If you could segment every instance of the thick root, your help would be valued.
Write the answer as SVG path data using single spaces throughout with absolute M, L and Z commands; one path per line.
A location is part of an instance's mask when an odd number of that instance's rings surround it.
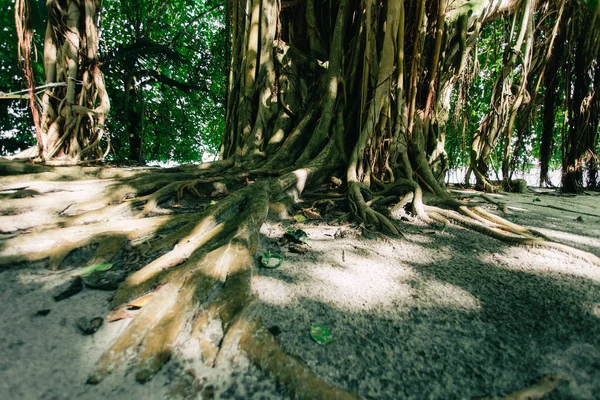
M 351 213 L 363 223 L 376 225 L 378 229 L 382 229 L 386 233 L 396 235 L 400 234 L 397 228 L 391 223 L 389 219 L 371 208 L 367 203 L 361 190 L 361 185 L 357 183 L 349 183 L 348 188 L 348 200 Z
M 0 267 L 22 262 L 32 262 L 49 259 L 50 263 L 49 267 L 54 270 L 59 269 L 63 260 L 73 251 L 88 245 L 97 244 L 110 247 L 110 245 L 102 243 L 115 239 L 130 241 L 142 237 L 154 235 L 160 229 L 164 229 L 181 223 L 181 218 L 165 217 L 158 217 L 141 220 L 127 220 L 115 221 L 109 226 L 105 224 L 94 224 L 55 229 L 48 229 L 28 234 L 24 234 L 5 240 L 0 251 Z
M 463 206 L 460 209 L 460 213 L 431 206 L 425 206 L 426 211 L 438 217 L 440 216 L 449 221 L 454 221 L 468 228 L 507 243 L 522 245 L 537 246 L 560 251 L 575 257 L 589 262 L 600 267 L 600 257 L 585 251 L 581 250 L 562 244 L 549 241 L 537 236 L 531 231 L 496 216 L 492 218 L 494 222 L 477 215 L 475 212 Z
M 228 334 L 239 341 L 239 346 L 251 360 L 264 371 L 274 377 L 292 393 L 296 399 L 323 399 L 354 400 L 361 399 L 358 395 L 347 391 L 328 383 L 313 372 L 297 358 L 287 355 L 273 336 L 263 325 L 259 317 L 253 317 L 251 311 L 246 311 L 240 315 L 233 325 Z

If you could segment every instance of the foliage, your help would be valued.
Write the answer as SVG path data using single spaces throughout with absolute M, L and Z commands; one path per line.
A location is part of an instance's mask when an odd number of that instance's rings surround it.
M 0 155 L 8 154 L 23 150 L 35 144 L 35 136 L 32 124 L 32 119 L 28 104 L 27 99 L 20 100 L 14 99 L 9 100 L 0 98 Z M 14 8 L 14 0 L 0 0 L 0 92 L 9 93 L 23 90 L 26 86 L 22 71 L 18 66 L 17 51 L 17 41 L 15 33 Z M 43 67 L 40 59 L 34 61 L 34 67 L 39 83 L 43 82 Z M 39 51 L 42 47 L 41 37 L 37 34 L 35 46 Z
M 143 151 L 147 160 L 187 162 L 201 160 L 204 153 L 217 153 L 224 120 L 225 76 L 223 7 L 215 1 L 196 1 L 184 0 L 169 2 L 151 0 L 137 1 L 105 2 L 102 44 L 103 66 L 114 110 L 108 125 L 113 145 L 112 158 L 123 159 L 129 154 L 128 127 L 131 121 L 125 107 L 130 106 L 141 118 L 140 128 L 144 143 Z M 126 86 L 128 79 L 133 79 L 137 96 L 136 101 L 127 100 Z
M 129 119 L 125 109 L 125 83 L 128 77 L 135 75 L 140 92 L 140 103 L 132 105 L 141 117 L 144 137 L 144 153 L 148 161 L 165 161 L 188 162 L 201 160 L 205 153 L 213 154 L 217 152 L 224 123 L 225 73 L 225 37 L 223 4 L 213 0 L 198 1 L 184 0 L 165 3 L 157 0 L 131 1 L 105 2 L 102 12 L 100 54 L 112 108 L 107 123 L 112 149 L 109 159 L 126 159 L 129 153 L 128 127 Z M 0 154 L 11 153 L 35 144 L 31 115 L 26 100 L 0 100 Z M 14 18 L 14 0 L 2 0 L 0 43 L 0 91 L 7 93 L 22 89 L 25 85 L 22 72 L 17 65 L 17 42 Z M 43 63 L 41 59 L 45 21 L 37 21 L 34 27 L 37 52 L 39 56 L 34 64 L 34 73 L 38 86 L 44 83 Z M 38 10 L 45 11 L 43 4 Z

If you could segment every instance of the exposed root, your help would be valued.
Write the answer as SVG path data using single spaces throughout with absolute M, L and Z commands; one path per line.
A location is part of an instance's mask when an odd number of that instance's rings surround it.
M 0 266 L 10 265 L 21 262 L 31 262 L 49 259 L 49 267 L 54 270 L 59 269 L 63 260 L 74 250 L 93 244 L 99 244 L 101 249 L 110 248 L 114 250 L 116 240 L 126 240 L 131 241 L 137 238 L 154 235 L 158 230 L 181 224 L 183 216 L 175 217 L 158 217 L 139 220 L 126 220 L 114 221 L 110 225 L 102 224 L 94 224 L 74 226 L 63 228 L 51 228 L 40 231 L 24 234 L 5 240 L 0 251 Z M 107 258 L 109 253 L 101 256 L 97 255 L 93 259 Z
M 367 203 L 361 190 L 361 189 L 369 191 L 361 185 L 357 183 L 349 183 L 348 188 L 348 200 L 351 213 L 355 216 L 362 222 L 366 224 L 373 224 L 388 233 L 395 235 L 399 235 L 398 229 L 390 222 L 388 218 L 384 216 L 380 213 L 372 209 Z
M 132 361 L 137 382 L 147 382 L 172 358 L 178 356 L 177 349 L 185 343 L 194 343 L 204 364 L 211 366 L 231 362 L 241 350 L 257 365 L 283 384 L 298 399 L 358 399 L 358 395 L 332 385 L 313 372 L 299 360 L 286 354 L 277 341 L 264 327 L 255 312 L 251 281 L 261 224 L 265 220 L 270 204 L 286 199 L 289 206 L 315 178 L 310 166 L 274 179 L 256 180 L 229 192 L 224 182 L 235 182 L 238 176 L 233 173 L 225 177 L 213 178 L 191 171 L 180 171 L 153 179 L 149 176 L 136 175 L 99 187 L 103 191 L 100 196 L 70 207 L 52 222 L 20 235 L 3 239 L 0 251 L 0 266 L 26 261 L 49 260 L 51 268 L 60 268 L 65 258 L 74 250 L 91 245 L 97 246 L 86 265 L 111 262 L 128 242 L 132 245 L 134 258 L 128 263 L 132 266 L 143 260 L 146 265 L 126 278 L 113 297 L 114 312 L 124 309 L 132 300 L 148 294 L 139 310 L 128 312 L 131 322 L 98 361 L 87 382 L 97 384 L 125 362 Z M 375 197 L 368 186 L 352 181 L 347 188 L 350 212 L 366 226 L 373 225 L 389 234 L 400 235 L 397 226 L 373 207 L 401 198 L 396 207 L 404 207 L 412 202 L 412 212 L 425 222 L 459 223 L 474 230 L 506 242 L 553 248 L 600 265 L 600 259 L 585 252 L 549 241 L 538 232 L 518 226 L 479 207 L 469 207 L 455 200 L 444 198 L 442 202 L 454 210 L 424 205 L 421 187 L 412 180 L 399 180 L 388 186 L 379 184 Z M 201 212 L 180 214 L 167 204 L 170 199 L 181 199 L 186 192 L 205 200 L 220 199 Z M 324 194 L 312 200 L 314 205 L 327 204 L 340 199 L 339 195 Z M 20 211 L 33 210 L 41 199 L 37 199 Z M 8 213 L 18 199 L 12 198 L 5 209 Z M 332 172 L 323 170 L 318 179 L 325 179 Z M 150 216 L 165 211 L 175 215 Z M 66 208 L 56 205 L 49 213 Z M 315 159 L 315 166 L 323 160 Z
M 454 221 L 468 228 L 507 243 L 523 245 L 537 246 L 561 251 L 577 258 L 585 260 L 595 265 L 600 266 L 600 257 L 585 251 L 581 250 L 562 244 L 546 240 L 536 232 L 511 223 L 497 216 L 487 219 L 481 217 L 481 214 L 491 216 L 491 214 L 484 213 L 482 209 L 475 211 L 463 206 L 460 209 L 461 213 L 449 210 L 442 209 L 438 207 L 426 206 L 426 211 L 439 220 L 440 216 L 449 221 Z
M 295 399 L 327 399 L 350 400 L 361 399 L 358 395 L 347 391 L 328 383 L 309 369 L 299 360 L 286 354 L 277 341 L 263 325 L 260 318 L 253 316 L 251 311 L 246 311 L 239 316 L 230 330 L 230 334 L 239 340 L 239 345 L 249 358 L 263 370 L 273 376 L 280 382 L 284 384 L 290 392 L 295 394 Z

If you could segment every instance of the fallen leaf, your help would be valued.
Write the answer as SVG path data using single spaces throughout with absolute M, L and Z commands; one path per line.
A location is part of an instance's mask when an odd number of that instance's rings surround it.
M 152 292 L 151 292 L 134 300 L 130 302 L 125 306 L 127 309 L 134 310 L 142 308 L 154 295 L 156 293 Z
M 296 243 L 301 244 L 306 242 L 308 238 L 308 236 L 304 230 L 300 229 L 294 230 L 292 229 L 288 229 L 284 235 L 284 239 L 285 238 L 290 241 Z
M 125 319 L 132 318 L 134 314 L 129 313 L 126 308 L 123 307 L 118 309 L 111 312 L 106 318 L 108 323 L 117 321 Z
M 294 220 L 296 220 L 298 222 L 303 222 L 307 220 L 307 219 L 304 215 L 300 214 L 298 214 L 293 216 Z
M 75 274 L 78 276 L 85 277 L 97 271 L 106 271 L 112 268 L 113 264 L 111 263 L 106 263 L 102 264 L 98 264 L 87 267 L 80 270 Z
M 306 208 L 308 209 L 302 209 L 302 212 L 306 218 L 313 220 L 320 219 L 322 218 L 320 214 L 319 213 L 312 210 L 313 209 Z
M 322 325 L 318 324 L 312 324 L 311 327 L 310 334 L 313 340 L 320 344 L 328 344 L 332 342 L 333 338 L 331 333 L 329 329 Z
M 266 268 L 273 269 L 280 267 L 283 261 L 282 257 L 276 254 L 273 254 L 269 252 L 264 252 L 261 258 L 261 265 Z

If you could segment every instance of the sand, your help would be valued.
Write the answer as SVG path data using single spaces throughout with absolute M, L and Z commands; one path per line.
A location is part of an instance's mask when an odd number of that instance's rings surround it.
M 257 268 L 252 287 L 260 300 L 260 316 L 287 352 L 297 357 L 327 381 L 356 392 L 366 399 L 462 399 L 507 393 L 526 387 L 544 375 L 561 377 L 559 386 L 546 399 L 600 399 L 600 267 L 553 250 L 511 246 L 457 226 L 426 226 L 413 219 L 402 224 L 402 239 L 369 234 L 349 225 L 333 226 L 318 222 L 296 223 L 292 220 L 264 223 L 262 251 L 280 252 L 285 260 L 279 269 Z M 196 399 L 288 399 L 289 393 L 241 356 L 233 364 L 209 369 L 195 358 L 194 349 L 184 347 L 151 381 L 143 385 L 136 382 L 128 364 L 97 386 L 85 384 L 96 360 L 131 320 L 103 324 L 94 335 L 83 335 L 75 324 L 79 318 L 106 317 L 113 292 L 88 289 L 59 303 L 52 299 L 72 280 L 72 271 L 51 272 L 38 265 L 28 264 L 0 270 L 0 399 L 170 399 L 173 385 L 190 383 L 194 375 L 202 388 Z M 596 193 L 573 197 L 540 190 L 536 193 L 498 195 L 497 199 L 509 204 L 508 220 L 537 229 L 556 240 L 600 256 L 600 195 Z M 304 229 L 309 236 L 305 254 L 290 253 L 280 239 L 289 227 Z M 323 324 L 332 331 L 334 342 L 321 346 L 308 335 L 312 323 Z

